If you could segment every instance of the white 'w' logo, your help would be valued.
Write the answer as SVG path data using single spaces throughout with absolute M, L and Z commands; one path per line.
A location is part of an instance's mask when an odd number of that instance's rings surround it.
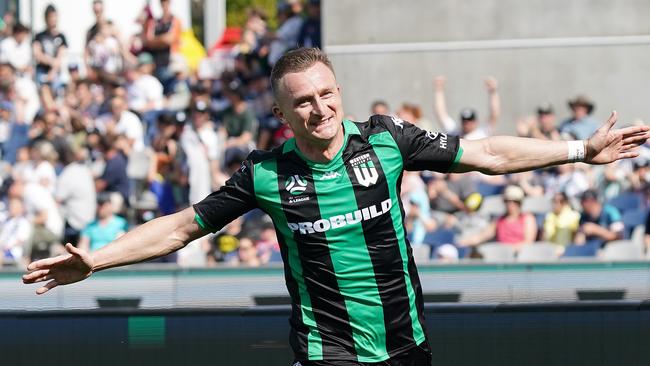
M 298 175 L 292 175 L 294 176 L 290 176 L 286 183 L 286 185 L 285 189 L 294 195 L 298 195 L 302 193 L 306 190 L 307 183 L 303 178 Z
M 376 168 L 370 164 L 364 163 L 354 167 L 353 166 L 353 170 L 358 181 L 362 185 L 366 187 L 373 185 L 377 182 L 378 178 L 378 174 Z

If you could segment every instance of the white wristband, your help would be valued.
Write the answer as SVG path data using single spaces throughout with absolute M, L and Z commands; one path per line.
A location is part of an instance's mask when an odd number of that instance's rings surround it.
M 583 162 L 585 158 L 585 151 L 584 142 L 581 140 L 575 140 L 571 141 L 567 141 L 568 145 L 568 162 Z

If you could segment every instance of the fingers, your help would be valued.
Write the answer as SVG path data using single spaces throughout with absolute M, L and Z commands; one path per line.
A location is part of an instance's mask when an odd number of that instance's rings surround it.
M 82 252 L 82 251 L 74 246 L 70 243 L 67 243 L 65 246 L 66 251 L 68 251 L 68 253 L 78 256 L 81 256 Z
M 619 133 L 625 138 L 631 135 L 642 134 L 647 134 L 650 130 L 650 126 L 630 126 L 616 130 Z
M 618 159 L 624 159 L 635 158 L 639 156 L 639 152 L 637 151 L 627 151 L 629 152 L 624 152 L 619 154 Z
M 27 274 L 23 275 L 23 283 L 30 283 L 41 282 L 37 280 L 49 274 L 51 270 L 47 269 L 43 269 L 45 270 L 37 270 Z
M 598 129 L 607 131 L 611 130 L 614 125 L 617 121 L 618 117 L 617 113 L 614 109 L 611 114 L 607 121 Z
M 44 269 L 49 268 L 54 265 L 62 263 L 71 258 L 71 254 L 64 254 L 58 256 L 44 259 L 33 262 L 28 265 L 27 270 L 31 271 L 39 269 Z
M 623 148 L 632 147 L 642 145 L 648 138 L 648 137 L 646 133 L 642 133 L 634 135 L 624 138 L 622 142 L 623 146 Z
M 55 280 L 53 280 L 49 282 L 44 286 L 36 290 L 36 294 L 40 295 L 45 293 L 55 287 L 58 286 L 58 282 Z

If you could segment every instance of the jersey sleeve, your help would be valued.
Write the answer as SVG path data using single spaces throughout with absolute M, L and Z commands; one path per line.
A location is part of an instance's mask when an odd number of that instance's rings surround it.
M 396 117 L 388 116 L 373 116 L 371 119 L 371 124 L 380 124 L 388 130 L 397 144 L 403 158 L 404 169 L 409 171 L 424 170 L 428 170 L 445 173 L 449 172 L 460 159 L 462 152 L 460 145 L 460 139 L 458 136 L 423 130 L 412 124 Z
M 205 199 L 193 205 L 196 215 L 196 220 L 202 229 L 216 232 L 229 223 L 257 206 L 254 194 L 254 189 L 252 175 L 252 164 L 248 159 L 242 163 L 241 168 L 229 179 L 223 187 L 207 196 Z

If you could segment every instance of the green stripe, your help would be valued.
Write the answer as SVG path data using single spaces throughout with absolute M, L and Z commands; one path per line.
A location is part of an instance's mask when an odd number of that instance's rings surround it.
M 448 170 L 448 172 L 453 172 L 460 161 L 464 151 L 460 145 L 458 148 L 458 150 L 456 156 L 454 160 Z
M 132 316 L 128 318 L 128 341 L 130 348 L 164 348 L 166 335 L 165 317 L 161 316 Z
M 288 249 L 287 257 L 292 276 L 298 284 L 298 290 L 300 298 L 300 307 L 302 314 L 302 321 L 309 328 L 308 341 L 308 358 L 311 360 L 322 360 L 322 341 L 312 309 L 311 301 L 302 272 L 302 267 L 298 251 L 298 247 L 288 226 L 287 220 L 282 208 L 281 200 L 278 190 L 277 163 L 275 159 L 270 159 L 254 165 L 254 180 L 255 194 L 259 204 L 274 220 L 277 227 L 277 234 L 283 237 Z
M 399 148 L 388 131 L 369 136 L 369 141 L 373 147 L 379 159 L 387 181 L 389 191 L 389 195 L 392 201 L 391 216 L 395 232 L 398 239 L 409 302 L 409 312 L 411 319 L 414 339 L 417 344 L 425 340 L 425 336 L 422 325 L 420 324 L 416 305 L 416 296 L 411 281 L 408 270 L 408 259 L 406 242 L 402 216 L 399 203 L 400 198 L 397 192 L 397 180 L 401 175 L 403 168 L 403 160 Z
M 331 258 L 340 292 L 343 296 L 348 314 L 358 359 L 359 362 L 375 362 L 384 360 L 389 357 L 386 348 L 386 331 L 384 325 L 384 314 L 381 300 L 375 279 L 374 268 L 365 241 L 361 222 L 355 224 L 347 225 L 337 228 L 331 228 L 325 232 Z M 326 197 L 319 200 L 320 217 L 326 219 L 358 210 L 355 194 L 345 168 L 339 159 L 339 165 L 336 171 L 341 175 L 335 179 L 323 179 L 326 171 L 314 170 L 313 175 L 314 187 L 318 197 Z
M 212 231 L 205 223 L 201 217 L 200 217 L 197 212 L 195 215 L 195 221 L 197 222 L 201 229 L 206 230 Z

